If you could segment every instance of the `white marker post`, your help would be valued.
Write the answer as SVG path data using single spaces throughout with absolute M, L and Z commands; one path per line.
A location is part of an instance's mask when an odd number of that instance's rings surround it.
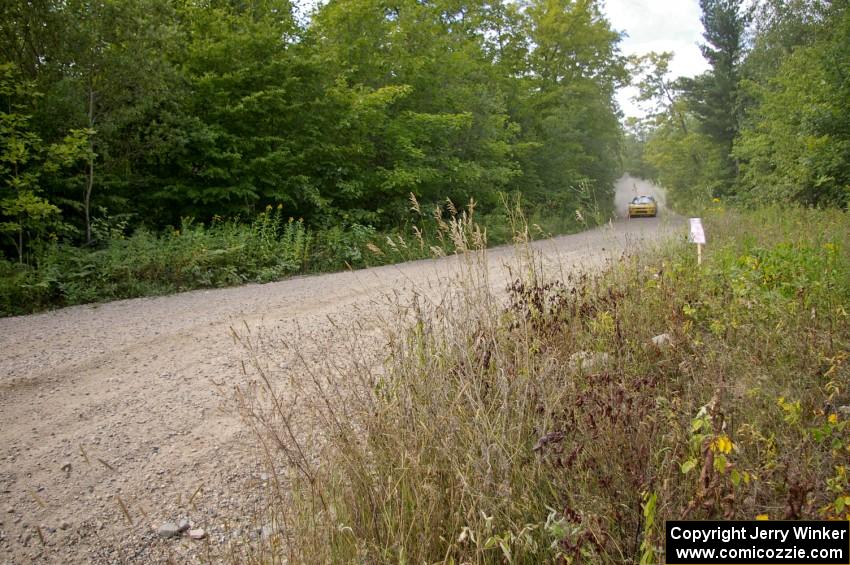
M 697 244 L 697 253 L 698 265 L 701 265 L 702 257 L 702 247 L 706 242 L 704 230 L 700 218 L 690 218 L 690 229 L 689 240 L 692 242 Z

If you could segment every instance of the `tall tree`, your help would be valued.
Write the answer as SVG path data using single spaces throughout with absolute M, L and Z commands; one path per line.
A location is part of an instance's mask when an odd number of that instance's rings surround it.
M 175 48 L 173 24 L 176 14 L 168 0 L 69 0 L 63 5 L 66 13 L 63 46 L 57 61 L 63 76 L 48 93 L 61 96 L 68 100 L 66 119 L 96 133 L 90 137 L 89 158 L 76 186 L 68 186 L 64 189 L 82 192 L 81 204 L 85 242 L 91 243 L 93 207 L 97 189 L 101 194 L 100 203 L 139 198 L 133 193 L 134 177 L 138 174 L 133 164 L 150 145 L 140 143 L 139 130 L 158 118 L 158 108 L 169 98 L 179 94 L 180 86 L 165 54 Z M 71 201 L 70 195 L 65 195 L 65 201 Z
M 647 116 L 641 121 L 651 130 L 645 135 L 646 142 L 642 157 L 654 173 L 654 177 L 668 189 L 667 203 L 678 208 L 686 208 L 700 205 L 722 190 L 728 151 L 703 131 L 699 118 L 693 110 L 691 101 L 685 94 L 692 85 L 692 81 L 669 78 L 670 53 L 650 53 L 632 60 L 632 66 L 639 94 L 634 98 L 648 110 Z
M 13 64 L 0 64 L 0 233 L 8 236 L 17 253 L 18 262 L 23 262 L 27 243 L 26 236 L 31 238 L 45 235 L 51 228 L 55 229 L 60 220 L 60 209 L 45 198 L 43 186 L 48 177 L 82 159 L 88 158 L 88 138 L 92 132 L 85 130 L 71 130 L 60 143 L 47 144 L 31 128 L 31 114 L 34 100 L 39 96 L 32 82 L 22 78 Z
M 737 172 L 736 165 L 731 156 L 733 142 L 739 130 L 741 111 L 739 96 L 741 59 L 744 53 L 744 40 L 748 17 L 742 6 L 742 0 L 700 0 L 705 43 L 700 45 L 701 52 L 711 66 L 710 71 L 684 83 L 692 109 L 699 118 L 701 130 L 720 147 L 723 157 L 722 176 L 718 192 L 723 195 L 730 191 Z
M 281 204 L 285 213 L 319 226 L 353 223 L 389 226 L 404 220 L 411 191 L 426 202 L 476 200 L 486 212 L 500 205 L 499 191 L 521 192 L 548 214 L 572 214 L 578 188 L 590 188 L 604 207 L 616 170 L 621 134 L 613 91 L 626 80 L 616 34 L 605 19 L 598 0 L 533 0 L 525 4 L 496 0 L 332 0 L 317 7 L 309 23 L 296 19 L 289 0 L 11 0 L 0 5 L 0 59 L 11 61 L 45 94 L 34 102 L 26 127 L 46 146 L 63 142 L 70 128 L 86 131 L 85 164 L 78 160 L 62 174 L 41 176 L 40 190 L 46 200 L 63 211 L 66 238 L 97 245 L 94 220 L 121 215 L 135 226 L 165 227 L 189 216 L 205 220 L 215 216 L 248 217 L 269 204 Z
M 381 110 L 381 127 L 368 132 L 356 127 L 336 139 L 354 142 L 365 150 L 340 168 L 366 182 L 375 193 L 359 197 L 366 210 L 382 209 L 386 220 L 404 213 L 409 192 L 434 202 L 449 197 L 458 202 L 474 198 L 488 208 L 497 205 L 497 191 L 508 188 L 518 171 L 512 150 L 516 129 L 507 116 L 507 103 L 492 60 L 510 49 L 505 26 L 500 39 L 488 32 L 502 25 L 496 20 L 505 10 L 492 9 L 483 3 L 445 1 L 430 3 L 403 0 L 390 7 L 378 0 L 336 0 L 321 9 L 311 30 L 327 69 L 332 70 L 336 93 L 342 96 L 344 87 L 372 98 L 380 92 L 404 92 Z M 340 192 L 329 187 L 330 194 Z
M 524 167 L 540 180 L 537 191 L 550 207 L 565 215 L 573 212 L 581 190 L 587 187 L 592 188 L 594 198 L 602 205 L 611 201 L 610 191 L 619 169 L 618 157 L 621 140 L 621 130 L 614 98 L 615 89 L 627 82 L 625 59 L 618 50 L 620 34 L 613 30 L 603 15 L 599 2 L 588 0 L 532 0 L 527 11 L 528 36 L 533 47 L 529 55 L 530 90 L 522 109 L 523 115 L 521 121 L 524 131 L 534 134 L 528 139 L 540 145 L 530 156 Z

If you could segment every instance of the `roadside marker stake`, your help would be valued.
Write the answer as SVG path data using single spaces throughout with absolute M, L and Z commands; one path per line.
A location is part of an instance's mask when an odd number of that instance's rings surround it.
M 701 265 L 702 259 L 702 247 L 706 242 L 705 234 L 701 222 L 701 218 L 690 218 L 690 226 L 689 241 L 697 244 L 697 257 L 698 265 Z

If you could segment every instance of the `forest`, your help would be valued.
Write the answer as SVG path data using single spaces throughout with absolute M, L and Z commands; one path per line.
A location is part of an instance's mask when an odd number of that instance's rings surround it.
M 537 1 L 524 5 L 502 2 L 345 0 L 329 2 L 304 15 L 285 0 L 228 1 L 122 0 L 15 0 L 4 2 L 0 19 L 0 127 L 2 267 L 0 309 L 14 310 L 249 280 L 269 280 L 291 272 L 363 264 L 362 246 L 386 239 L 377 235 L 398 232 L 409 236 L 410 195 L 427 207 L 465 208 L 472 199 L 483 223 L 504 225 L 504 202 L 520 198 L 528 213 L 568 224 L 578 208 L 604 207 L 617 174 L 621 133 L 613 92 L 628 81 L 625 58 L 618 52 L 619 33 L 611 29 L 597 2 Z M 174 241 L 189 231 L 195 241 Z M 266 255 L 287 256 L 284 264 Z
M 765 0 L 751 4 L 735 0 L 701 0 L 705 42 L 699 46 L 711 70 L 694 78 L 671 77 L 668 69 L 673 53 L 653 53 L 633 59 L 633 77 L 648 112 L 647 118 L 630 120 L 626 125 L 626 161 L 636 174 L 657 179 L 668 190 L 674 206 L 699 208 L 714 200 L 750 207 L 773 204 L 847 208 L 850 197 L 850 18 L 845 0 Z
M 683 210 L 721 199 L 746 205 L 777 201 L 846 208 L 850 183 L 850 25 L 846 0 L 766 0 L 750 5 L 737 0 L 700 0 L 705 35 L 701 47 L 711 70 L 694 78 L 670 77 L 671 52 L 626 57 L 619 48 L 624 33 L 611 27 L 598 0 L 459 1 L 455 0 L 331 0 L 306 11 L 282 0 L 7 0 L 0 8 L 0 314 L 22 313 L 49 307 L 251 281 L 275 280 L 294 273 L 354 267 L 427 256 L 446 216 L 473 211 L 493 244 L 509 240 L 511 210 L 522 208 L 539 235 L 572 231 L 610 218 L 613 181 L 625 170 L 658 181 L 670 191 L 670 203 Z M 627 84 L 637 85 L 648 116 L 623 122 L 614 93 Z

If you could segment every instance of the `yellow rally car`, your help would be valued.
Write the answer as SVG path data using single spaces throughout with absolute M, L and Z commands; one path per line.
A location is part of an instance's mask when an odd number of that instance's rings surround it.
M 628 218 L 637 217 L 657 217 L 657 204 L 655 200 L 652 196 L 638 196 L 632 200 L 628 207 Z

